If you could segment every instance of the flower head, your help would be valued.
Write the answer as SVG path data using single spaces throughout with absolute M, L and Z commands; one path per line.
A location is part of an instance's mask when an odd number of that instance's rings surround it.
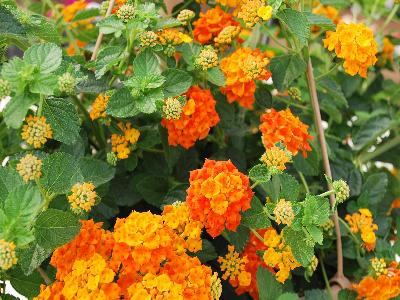
M 165 118 L 161 121 L 162 126 L 166 127 L 168 131 L 168 144 L 174 146 L 180 145 L 187 149 L 193 146 L 197 140 L 202 140 L 207 136 L 211 128 L 215 126 L 220 120 L 215 108 L 216 102 L 211 93 L 210 90 L 204 90 L 197 86 L 193 86 L 185 94 L 188 100 L 182 109 L 181 117 L 177 120 L 173 119 L 169 120 Z
M 219 300 L 222 294 L 222 286 L 220 278 L 218 277 L 218 273 L 216 272 L 215 271 L 211 277 L 211 300 Z
M 301 101 L 302 99 L 301 90 L 297 87 L 290 87 L 288 90 L 288 94 L 290 98 L 297 101 Z
M 175 46 L 179 45 L 183 43 L 190 43 L 192 39 L 188 35 L 181 32 L 178 29 L 174 28 L 167 28 L 160 31 L 157 33 L 160 44 L 166 46 L 168 45 Z
M 261 0 L 243 0 L 241 4 L 240 9 L 238 13 L 238 18 L 241 18 L 244 22 L 247 28 L 251 28 L 262 19 L 265 21 L 269 20 L 272 16 L 272 6 L 265 6 L 265 1 Z
M 16 246 L 13 242 L 8 242 L 2 239 L 0 239 L 0 270 L 5 271 L 9 269 L 14 265 L 16 264 L 18 259 L 17 258 L 15 250 Z
M 64 7 L 62 11 L 63 17 L 65 22 L 71 22 L 72 20 L 78 12 L 86 8 L 88 4 L 86 0 L 78 0 L 73 3 Z
M 299 118 L 293 115 L 289 108 L 281 111 L 277 111 L 274 109 L 269 109 L 260 117 L 261 123 L 259 128 L 262 133 L 262 140 L 265 147 L 267 149 L 273 146 L 278 142 L 282 142 L 290 152 L 295 156 L 300 150 L 305 158 L 307 156 L 306 151 L 312 151 L 308 141 L 312 139 L 312 136 L 308 134 L 308 126 L 301 122 Z
M 133 5 L 129 4 L 125 4 L 118 8 L 117 17 L 124 22 L 128 22 L 134 18 L 135 14 L 135 8 Z
M 169 120 L 176 120 L 180 119 L 182 112 L 183 108 L 182 104 L 177 97 L 169 97 L 164 101 L 163 110 L 163 115 L 164 119 Z
M 198 56 L 195 60 L 195 66 L 199 69 L 205 71 L 218 65 L 218 56 L 215 50 L 211 47 L 204 47 L 200 52 Z
M 250 285 L 251 279 L 251 274 L 245 271 L 245 265 L 247 262 L 247 256 L 240 257 L 239 253 L 234 250 L 234 246 L 230 245 L 228 247 L 228 252 L 225 257 L 219 257 L 218 260 L 221 270 L 225 273 L 221 276 L 225 280 L 229 279 L 231 283 L 235 282 L 242 286 L 246 286 Z
M 101 118 L 105 118 L 106 116 L 106 110 L 109 98 L 111 98 L 107 95 L 99 94 L 96 98 L 92 104 L 92 106 L 90 112 L 90 116 L 91 120 L 95 120 Z
M 147 47 L 151 47 L 149 48 L 156 46 L 158 42 L 158 36 L 155 32 L 151 31 L 144 31 L 140 36 L 140 46 L 145 48 Z
M 177 16 L 177 20 L 181 22 L 182 24 L 186 24 L 192 20 L 195 17 L 195 13 L 191 10 L 187 9 L 183 9 L 185 10 L 180 11 L 178 15 Z
M 268 167 L 272 169 L 275 168 L 275 169 L 280 171 L 284 171 L 286 168 L 285 164 L 289 162 L 291 162 L 291 153 L 286 150 L 280 148 L 276 146 L 274 146 L 270 148 L 267 148 L 265 153 L 262 155 L 260 160 Z
M 76 79 L 73 75 L 68 72 L 67 72 L 63 74 L 58 78 L 58 87 L 60 91 L 60 92 L 64 92 L 67 94 L 71 94 L 74 92 L 76 84 Z
M 238 26 L 230 25 L 223 28 L 221 32 L 214 38 L 215 47 L 219 48 L 220 49 L 227 45 L 230 45 L 235 39 L 239 34 L 241 29 L 240 26 Z
M 193 23 L 194 27 L 193 33 L 196 40 L 202 44 L 206 44 L 212 42 L 214 38 L 218 36 L 218 35 L 225 27 L 230 26 L 238 26 L 239 24 L 238 22 L 234 21 L 233 17 L 228 13 L 224 12 L 218 5 L 214 8 L 210 9 L 205 13 L 200 13 L 200 18 Z
M 385 60 L 393 60 L 394 56 L 395 48 L 393 44 L 388 37 L 384 37 L 383 42 L 382 57 Z M 1 92 L 0 94 L 0 99 L 1 97 Z
M 265 69 L 269 61 L 267 54 L 260 51 L 259 49 L 253 50 L 249 48 L 239 48 L 233 52 L 233 53 L 221 60 L 220 66 L 226 78 L 226 86 L 221 88 L 221 92 L 226 95 L 229 103 L 237 101 L 241 106 L 252 109 L 255 99 L 254 95 L 256 88 L 255 80 L 266 80 L 271 77 L 271 73 Z
M 343 67 L 347 73 L 353 76 L 358 73 L 360 76 L 365 78 L 367 75 L 367 68 L 375 64 L 377 60 L 376 55 L 378 51 L 376 42 L 374 39 L 373 31 L 363 24 L 349 23 L 351 24 L 339 23 L 335 32 L 329 31 L 327 33 L 326 39 L 324 39 L 324 47 L 330 51 L 335 50 L 337 57 L 344 59 Z
M 238 6 L 239 6 L 239 5 L 242 0 L 216 0 L 215 2 L 223 6 L 231 7 L 234 8 Z
M 118 159 L 124 159 L 128 158 L 131 151 L 129 145 L 133 145 L 136 144 L 140 136 L 140 131 L 132 127 L 130 122 L 128 122 L 124 125 L 121 121 L 118 126 L 121 130 L 123 134 L 122 135 L 116 134 L 112 134 L 111 137 L 112 151 L 116 154 Z
M 23 157 L 22 157 L 16 167 L 16 169 L 26 183 L 27 181 L 39 179 L 41 175 L 42 162 L 39 158 L 34 155 L 30 154 L 27 154 Z
M 373 257 L 370 261 L 371 263 L 371 267 L 373 271 L 375 276 L 379 276 L 383 274 L 387 274 L 388 270 L 387 271 L 387 266 L 385 261 L 383 258 L 379 259 L 377 257 Z
M 190 172 L 190 186 L 187 191 L 188 195 L 186 200 L 190 209 L 191 216 L 194 220 L 198 220 L 204 224 L 208 233 L 214 237 L 218 236 L 225 228 L 235 231 L 240 222 L 241 218 L 240 212 L 244 211 L 250 208 L 250 204 L 253 193 L 249 184 L 249 178 L 243 174 L 233 165 L 231 161 L 222 161 L 206 160 L 202 168 Z
M 93 183 L 89 182 L 83 183 L 77 183 L 72 187 L 71 191 L 71 195 L 68 196 L 68 200 L 71 206 L 72 211 L 78 214 L 84 211 L 88 213 L 95 204 L 97 199 L 97 195 L 95 191 L 94 192 L 95 187 Z
M 341 203 L 348 199 L 350 195 L 350 190 L 348 185 L 344 180 L 340 179 L 340 180 L 333 181 L 332 186 L 333 190 L 335 191 L 336 201 L 340 203 Z
M 276 222 L 279 224 L 284 224 L 290 226 L 292 223 L 295 217 L 291 202 L 284 199 L 280 199 L 278 203 L 276 205 L 274 209 L 274 214 L 276 218 Z
M 39 117 L 30 115 L 25 119 L 26 124 L 22 128 L 21 136 L 28 144 L 33 145 L 34 148 L 40 148 L 46 143 L 48 139 L 52 138 L 53 134 L 52 130 L 49 124 L 46 123 L 46 118 L 42 116 L 43 117 Z
M 10 96 L 11 92 L 11 89 L 10 84 L 7 80 L 3 79 L 0 78 L 0 100 L 4 98 L 5 97 Z
M 327 235 L 329 236 L 333 235 L 334 223 L 332 219 L 329 219 L 328 221 L 320 226 Z
M 373 221 L 372 214 L 369 210 L 365 208 L 361 208 L 358 212 L 354 213 L 351 215 L 345 215 L 345 219 L 349 224 L 350 228 L 353 233 L 360 233 L 362 241 L 364 242 L 364 246 L 368 251 L 372 251 L 375 247 L 376 241 L 376 237 L 374 231 L 378 230 L 378 226 Z

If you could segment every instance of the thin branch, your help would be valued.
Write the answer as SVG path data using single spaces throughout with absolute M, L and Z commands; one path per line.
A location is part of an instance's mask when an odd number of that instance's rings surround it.
M 48 277 L 47 273 L 40 267 L 38 267 L 37 270 L 43 279 L 46 284 L 46 285 L 50 285 L 52 284 L 52 280 Z
M 99 32 L 93 52 L 91 57 L 91 61 L 94 61 L 96 58 L 100 48 L 104 34 L 100 32 Z M 111 15 L 115 2 L 115 0 L 110 0 L 108 8 L 106 14 L 105 13 L 105 18 Z

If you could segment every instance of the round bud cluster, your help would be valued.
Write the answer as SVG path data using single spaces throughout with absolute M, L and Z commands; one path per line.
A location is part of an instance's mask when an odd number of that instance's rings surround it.
M 16 169 L 25 182 L 26 182 L 40 178 L 41 174 L 42 162 L 39 158 L 34 155 L 30 154 L 28 154 L 21 158 L 19 163 L 17 164 Z
M 15 251 L 16 245 L 12 242 L 8 242 L 2 239 L 0 239 L 0 270 L 6 271 L 7 270 L 17 263 L 17 257 Z
M 107 163 L 111 165 L 112 166 L 116 166 L 118 160 L 117 155 L 113 152 L 108 152 L 107 155 Z
M 323 230 L 323 231 L 327 233 L 328 236 L 331 236 L 333 234 L 334 224 L 333 220 L 329 219 L 329 220 L 320 226 Z
M 335 193 L 337 203 L 341 203 L 348 199 L 350 194 L 350 190 L 348 185 L 347 184 L 344 180 L 340 179 L 340 180 L 335 181 L 332 183 L 332 187 Z
M 10 83 L 6 80 L 0 78 L 0 99 L 3 99 L 5 97 L 10 96 L 11 92 L 11 90 Z
M 202 49 L 199 55 L 196 59 L 195 62 L 195 66 L 199 69 L 205 71 L 218 65 L 218 56 L 215 50 L 211 47 L 204 47 L 206 48 Z
M 293 100 L 300 101 L 302 100 L 302 95 L 300 89 L 296 87 L 290 87 L 288 91 L 288 93 L 289 97 Z
M 71 94 L 74 92 L 76 84 L 76 80 L 74 76 L 68 72 L 65 73 L 59 77 L 58 82 L 58 87 L 60 91 L 60 92 L 64 92 L 67 94 Z
M 292 223 L 295 217 L 291 202 L 284 199 L 280 199 L 273 211 L 276 219 L 277 224 L 284 224 L 290 226 Z
M 177 98 L 170 97 L 165 100 L 163 107 L 163 117 L 168 120 L 176 120 L 180 119 L 182 111 L 183 108 L 181 103 L 178 98 Z
M 128 22 L 134 18 L 135 12 L 135 8 L 133 5 L 127 4 L 123 4 L 119 9 L 117 13 L 117 17 L 124 22 Z
M 175 48 L 174 45 L 170 44 L 169 44 L 165 46 L 164 49 L 164 53 L 169 57 L 173 56 L 175 52 Z
M 144 31 L 140 36 L 140 46 L 143 47 L 153 47 L 157 45 L 158 41 L 158 37 L 156 33 L 152 31 Z
M 370 260 L 371 261 L 371 265 L 372 269 L 377 277 L 383 274 L 387 274 L 387 266 L 385 261 L 383 258 L 379 259 L 375 257 Z
M 101 15 L 105 15 L 108 9 L 110 1 L 108 0 L 106 0 L 102 2 L 99 10 Z
M 180 12 L 177 17 L 177 20 L 181 22 L 182 24 L 186 24 L 190 22 L 195 16 L 195 13 L 191 10 L 185 9 L 181 11 Z

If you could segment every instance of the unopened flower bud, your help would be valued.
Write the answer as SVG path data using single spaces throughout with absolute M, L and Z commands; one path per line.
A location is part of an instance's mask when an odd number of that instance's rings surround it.
M 74 76 L 71 74 L 67 72 L 65 73 L 59 77 L 58 82 L 58 87 L 61 92 L 65 92 L 67 94 L 71 94 L 74 92 L 76 84 L 76 80 Z
M 204 47 L 206 48 L 202 49 L 195 61 L 195 66 L 199 69 L 205 71 L 218 65 L 218 56 L 215 50 L 211 47 Z
M 107 163 L 111 165 L 112 166 L 116 166 L 118 159 L 115 153 L 113 152 L 108 152 L 107 155 Z
M 7 270 L 17 263 L 17 258 L 15 250 L 16 246 L 13 242 L 8 242 L 2 239 L 0 241 L 0 270 L 6 271 Z
M 185 9 L 181 11 L 180 12 L 177 17 L 177 20 L 181 22 L 182 24 L 186 24 L 195 17 L 195 13 L 191 10 Z
M 156 33 L 152 31 L 145 31 L 147 32 L 143 32 L 140 36 L 140 46 L 143 47 L 153 47 L 157 45 L 158 41 L 158 37 Z
M 10 83 L 6 80 L 0 78 L 0 99 L 3 99 L 5 97 L 10 96 L 11 92 L 11 90 Z
M 117 13 L 117 17 L 124 22 L 126 22 L 126 23 L 133 19 L 135 14 L 135 8 L 133 5 L 127 4 L 123 4 L 119 9 Z
M 301 101 L 302 99 L 302 97 L 300 89 L 296 87 L 290 87 L 288 91 L 288 94 L 292 100 Z
M 180 119 L 182 112 L 183 107 L 181 103 L 178 98 L 177 98 L 170 97 L 165 100 L 163 107 L 163 117 L 168 120 L 176 120 Z
M 347 184 L 344 180 L 340 179 L 340 180 L 335 181 L 332 183 L 332 187 L 335 192 L 336 200 L 339 203 L 341 203 L 348 199 L 350 194 L 350 190 L 348 185 Z
M 284 199 L 280 199 L 273 211 L 276 219 L 277 224 L 284 224 L 290 226 L 292 223 L 295 217 L 291 202 Z

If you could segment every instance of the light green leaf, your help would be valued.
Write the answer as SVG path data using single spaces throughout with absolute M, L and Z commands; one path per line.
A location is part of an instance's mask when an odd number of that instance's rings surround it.
M 23 90 L 34 71 L 34 67 L 27 65 L 21 58 L 15 57 L 6 63 L 2 66 L 1 73 L 2 77 L 8 81 L 14 90 Z M 25 76 L 21 76 L 22 73 Z
M 19 186 L 24 185 L 24 183 L 21 176 L 13 169 L 9 167 L 0 167 L 0 207 L 2 206 L 2 202 L 6 199 L 8 195 L 13 189 L 18 187 Z
M 196 57 L 197 57 L 201 50 L 201 46 L 199 44 L 195 43 L 185 43 L 177 47 L 177 50 L 181 52 L 184 60 L 189 66 L 193 67 L 193 58 Z
M 321 4 L 329 6 L 333 6 L 339 8 L 343 8 L 347 7 L 351 5 L 351 1 L 347 0 L 320 0 Z
M 53 95 L 54 91 L 57 87 L 58 81 L 58 77 L 52 74 L 38 73 L 39 74 L 35 74 L 35 77 L 33 81 L 29 86 L 30 93 L 34 93 L 46 95 Z
M 96 60 L 95 65 L 95 70 L 96 68 L 95 75 L 96 79 L 99 79 L 104 76 L 106 72 L 113 68 L 122 58 L 123 53 L 123 49 L 121 47 L 117 46 L 109 46 L 100 50 L 100 51 Z
M 119 37 L 124 29 L 125 29 L 125 24 L 114 14 L 110 16 L 99 21 L 96 25 L 100 28 L 100 32 L 104 34 L 110 34 L 114 33 L 116 37 Z
M 330 214 L 330 209 L 329 200 L 325 198 L 311 195 L 307 195 L 305 200 L 303 203 L 304 208 L 303 225 L 321 225 L 325 223 L 329 220 Z
M 306 44 L 311 35 L 310 24 L 307 18 L 303 13 L 296 10 L 290 9 L 286 9 L 279 11 L 276 15 L 276 17 L 287 26 L 293 35 L 298 38 L 302 45 Z
M 96 17 L 100 15 L 100 12 L 98 8 L 90 8 L 82 10 L 81 10 L 76 13 L 71 22 L 75 22 L 92 18 Z
M 26 276 L 30 275 L 34 271 L 41 265 L 44 260 L 45 260 L 51 255 L 52 251 L 51 249 L 46 249 L 40 246 L 35 242 L 29 246 L 31 247 L 18 250 L 17 254 L 18 258 L 18 262 L 22 270 Z
M 278 11 L 280 7 L 283 2 L 283 0 L 270 0 L 269 2 L 268 0 L 268 5 L 272 6 L 273 10 L 274 15 L 277 11 Z
M 299 190 L 300 190 L 300 186 L 297 180 L 293 176 L 286 173 L 283 173 L 279 175 L 281 184 L 280 198 L 283 198 L 290 201 L 294 201 L 298 200 Z
M 322 245 L 323 239 L 323 233 L 321 228 L 314 225 L 309 225 L 306 227 L 308 232 L 311 236 L 313 238 L 314 242 L 319 244 Z
M 161 74 L 161 72 L 159 62 L 157 57 L 152 50 L 148 49 L 145 49 L 145 50 L 139 53 L 134 60 L 133 65 L 135 75 L 141 77 L 139 76 L 144 76 L 154 74 Z
M 254 182 L 262 183 L 270 181 L 271 177 L 271 173 L 267 167 L 263 164 L 257 164 L 259 165 L 255 165 L 249 172 L 249 178 Z
M 313 289 L 311 290 L 306 290 L 305 293 L 305 300 L 313 300 L 317 299 L 320 300 L 329 300 L 331 299 L 328 295 L 324 290 Z
M 54 249 L 57 247 L 65 244 L 72 240 L 78 233 L 81 226 L 76 216 L 69 212 L 53 209 L 48 209 L 41 213 L 38 217 L 35 224 L 35 236 L 39 245 L 46 249 Z
M 97 187 L 109 181 L 114 177 L 115 173 L 115 169 L 105 162 L 91 157 L 82 157 L 79 162 L 80 168 L 85 182 L 91 182 Z
M 338 300 L 353 300 L 357 299 L 357 292 L 353 290 L 347 289 L 342 289 L 341 291 L 340 289 L 338 296 Z
M 41 73 L 47 74 L 53 72 L 58 69 L 61 64 L 62 58 L 62 52 L 61 48 L 56 45 L 52 43 L 43 43 L 41 44 L 36 44 L 27 49 L 24 54 L 24 61 L 32 65 L 39 67 Z
M 7 37 L 14 36 L 23 36 L 27 33 L 22 25 L 5 6 L 0 5 L 0 37 L 3 36 Z
M 242 219 L 241 224 L 247 227 L 255 229 L 259 229 L 266 228 L 271 226 L 271 223 L 267 216 L 264 212 L 264 207 L 256 196 L 253 196 L 251 203 L 251 208 L 242 213 Z
M 48 42 L 59 44 L 61 39 L 56 27 L 55 23 L 50 19 L 44 16 L 37 14 L 32 14 L 29 18 L 29 23 L 26 25 L 29 36 L 42 39 Z
M 314 25 L 317 26 L 323 30 L 335 30 L 336 27 L 332 20 L 322 15 L 314 14 L 310 12 L 304 12 L 304 14 L 306 17 L 310 25 Z
M 307 66 L 300 54 L 295 54 L 291 54 L 283 55 L 272 58 L 270 64 L 270 68 L 272 75 L 273 81 L 278 90 L 283 90 L 287 88 L 293 81 L 304 73 Z
M 189 89 L 192 84 L 193 79 L 192 78 L 188 73 L 182 70 L 174 69 L 169 69 L 162 73 L 164 77 L 165 75 L 166 81 L 163 88 L 165 98 L 166 97 L 173 97 L 178 96 L 184 93 Z
M 106 111 L 109 115 L 122 118 L 131 117 L 136 115 L 140 112 L 135 105 L 135 101 L 130 92 L 127 88 L 121 88 L 116 91 L 110 98 L 107 105 Z
M 155 112 L 157 108 L 156 104 L 158 101 L 162 101 L 164 98 L 164 96 L 161 88 L 159 88 L 150 91 L 144 95 L 139 97 L 135 99 L 135 104 L 138 110 L 143 113 L 148 114 Z
M 225 78 L 224 74 L 219 67 L 213 67 L 215 68 L 208 69 L 207 72 L 207 79 L 212 83 L 218 86 L 225 86 Z
M 257 272 L 257 285 L 259 293 L 259 300 L 276 300 L 282 295 L 283 291 L 283 285 L 278 282 L 275 277 L 270 271 L 266 269 L 261 266 L 259 266 Z
M 66 99 L 45 99 L 43 102 L 43 114 L 50 125 L 53 131 L 54 139 L 67 144 L 73 144 L 79 136 L 80 126 L 80 120 L 74 105 L 70 101 Z
M 40 182 L 43 187 L 48 193 L 53 194 L 64 194 L 69 192 L 71 187 L 76 183 L 83 181 L 83 177 L 80 170 L 79 166 L 72 155 L 65 153 L 59 152 L 55 153 L 47 156 L 43 161 L 42 172 L 42 176 Z
M 283 231 L 284 235 L 284 240 L 287 245 L 289 245 L 296 260 L 303 266 L 307 266 L 309 265 L 314 254 L 314 248 L 307 243 L 307 237 L 303 231 L 295 231 L 289 227 L 285 227 Z
M 10 101 L 7 105 L 4 112 L 4 118 L 6 125 L 15 129 L 20 127 L 31 105 L 33 105 L 37 100 L 30 94 L 24 94 L 22 95 L 15 95 Z
M 281 295 L 280 295 L 278 299 L 276 300 L 298 300 L 299 298 L 297 294 L 293 293 L 285 293 Z

